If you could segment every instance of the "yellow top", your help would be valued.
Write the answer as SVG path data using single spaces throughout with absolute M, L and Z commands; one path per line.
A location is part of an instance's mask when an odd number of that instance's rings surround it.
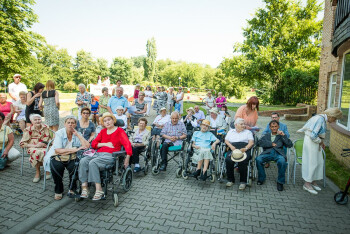
M 5 147 L 8 141 L 8 134 L 12 133 L 13 132 L 11 128 L 3 124 L 0 130 L 0 148 L 1 146 L 0 150 L 2 147 L 2 146 L 4 139 L 4 131 L 6 128 L 5 141 Z

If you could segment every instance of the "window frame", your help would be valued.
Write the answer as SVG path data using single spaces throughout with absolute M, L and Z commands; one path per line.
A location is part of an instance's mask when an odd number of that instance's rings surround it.
M 332 102 L 336 100 L 336 89 L 334 94 L 334 100 L 331 100 L 331 96 L 332 88 L 333 85 L 337 86 L 338 78 L 338 74 L 336 72 L 332 72 L 330 75 L 329 89 L 328 94 L 328 98 L 327 107 L 330 108 L 332 107 L 330 106 Z M 333 78 L 334 76 L 336 79 L 336 80 L 334 83 Z M 336 107 L 336 105 L 332 106 L 335 107 Z M 336 104 L 335 102 L 334 104 Z
M 341 102 L 343 91 L 343 87 L 345 66 L 345 55 L 350 54 L 350 49 L 348 50 L 346 50 L 343 54 L 342 65 L 341 69 L 341 74 L 340 87 L 338 101 L 338 107 L 341 111 Z M 336 121 L 336 124 L 342 128 L 348 131 L 350 131 L 350 104 L 349 106 L 349 111 L 347 123 L 348 126 L 344 126 L 343 124 L 339 122 L 339 120 Z

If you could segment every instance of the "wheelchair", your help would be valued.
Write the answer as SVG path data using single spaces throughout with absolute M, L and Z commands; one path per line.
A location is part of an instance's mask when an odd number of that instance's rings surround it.
M 151 149 L 153 141 L 152 142 L 152 137 L 150 137 L 149 140 L 148 144 L 145 147 L 139 156 L 142 156 L 144 160 L 144 167 L 142 167 L 140 172 L 134 173 L 136 174 L 140 174 L 138 173 L 143 172 L 145 176 L 146 175 L 148 174 L 150 166 L 151 154 Z M 127 134 L 129 138 L 130 138 L 133 133 L 134 135 L 134 130 L 138 129 L 136 128 L 138 127 L 134 127 L 133 131 L 128 131 Z M 146 129 L 151 132 L 151 126 L 146 126 Z
M 193 162 L 192 160 L 193 152 L 192 141 L 190 141 L 187 149 L 187 153 L 186 157 L 183 158 L 183 169 L 181 175 L 184 180 L 187 180 L 190 176 L 191 178 L 191 174 L 197 170 L 197 163 Z M 209 162 L 208 170 L 207 168 L 208 176 L 210 182 L 214 183 L 216 178 L 216 164 L 215 166 L 217 156 L 216 152 L 219 152 L 216 150 L 214 151 L 212 151 L 213 158 L 214 159 Z M 220 147 L 219 145 L 220 144 L 216 145 L 216 149 Z
M 254 181 L 257 177 L 257 171 L 255 163 L 255 159 L 259 154 L 259 148 L 257 145 L 257 137 L 255 137 L 254 144 L 252 148 L 250 149 L 251 155 L 251 157 L 248 163 L 247 170 L 247 186 L 251 187 L 252 185 L 252 181 Z M 220 151 L 220 155 L 218 155 L 217 168 L 218 177 L 218 181 L 221 183 L 226 182 L 225 176 L 226 177 L 227 176 L 226 165 L 226 159 L 229 149 L 226 143 L 222 143 Z M 235 163 L 235 169 L 238 165 L 238 163 Z
M 167 158 L 167 162 L 173 160 L 177 163 L 179 167 L 176 171 L 176 177 L 179 178 L 182 176 L 182 171 L 184 167 L 183 163 L 185 158 L 187 145 L 187 141 L 184 139 L 182 143 L 182 145 L 176 146 L 170 146 L 168 151 L 168 157 L 169 155 L 171 153 L 173 153 L 173 155 Z M 161 159 L 161 151 L 162 145 L 165 139 L 163 138 L 158 138 L 158 140 L 154 143 L 152 155 L 152 169 L 151 171 L 153 175 L 158 175 L 160 172 L 159 167 L 160 169 Z M 175 159 L 178 155 L 180 158 L 180 160 Z M 158 141 L 160 144 L 160 146 L 157 145 Z

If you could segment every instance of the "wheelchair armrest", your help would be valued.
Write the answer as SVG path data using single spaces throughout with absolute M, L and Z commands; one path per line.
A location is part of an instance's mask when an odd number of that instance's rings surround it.
M 113 152 L 112 155 L 113 157 L 118 158 L 122 156 L 125 156 L 126 155 L 126 151 L 122 150 L 122 151 Z

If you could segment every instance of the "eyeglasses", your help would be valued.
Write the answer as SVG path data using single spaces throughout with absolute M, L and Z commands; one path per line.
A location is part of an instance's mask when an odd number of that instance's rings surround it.
M 81 113 L 86 115 L 87 114 L 91 114 L 88 112 L 85 112 Z
M 21 77 L 20 77 L 16 77 L 14 78 L 21 79 Z

